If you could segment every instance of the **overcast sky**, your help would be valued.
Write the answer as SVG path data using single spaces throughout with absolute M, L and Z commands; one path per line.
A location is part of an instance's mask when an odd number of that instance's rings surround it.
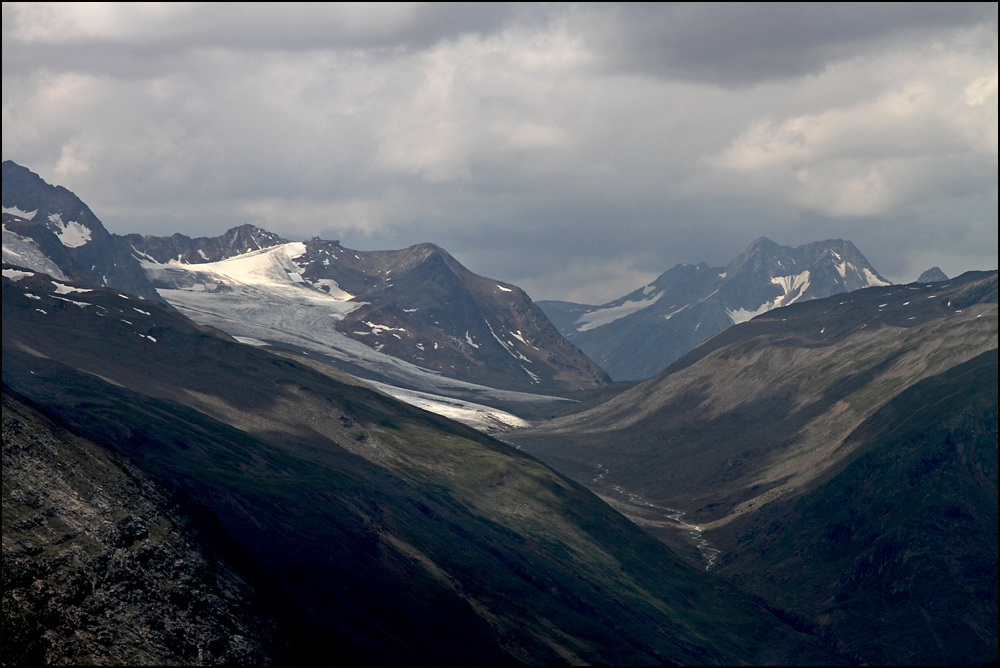
M 318 234 L 361 250 L 400 248 L 425 240 L 440 244 L 476 273 L 518 284 L 534 298 L 600 303 L 630 292 L 679 262 L 727 263 L 759 235 L 790 246 L 828 238 L 849 238 L 890 281 L 910 281 L 933 264 L 950 274 L 997 267 L 998 42 L 996 2 L 976 5 L 449 5 L 102 5 L 3 5 L 3 155 L 78 194 L 114 233 L 214 235 L 248 221 L 295 240 Z

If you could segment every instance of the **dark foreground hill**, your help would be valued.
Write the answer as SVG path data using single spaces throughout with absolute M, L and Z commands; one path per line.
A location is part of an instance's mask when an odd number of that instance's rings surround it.
M 733 588 L 689 565 L 588 492 L 520 451 L 460 425 L 396 402 L 332 371 L 325 373 L 238 343 L 216 330 L 199 327 L 171 309 L 109 290 L 73 286 L 27 271 L 4 268 L 3 291 L 4 439 L 4 659 L 16 662 L 108 661 L 340 663 L 678 663 L 827 662 L 832 658 L 815 639 L 793 631 Z
M 717 334 L 660 374 L 600 406 L 508 438 L 602 494 L 656 535 L 682 549 L 692 529 L 679 532 L 678 511 L 695 532 L 702 552 L 712 556 L 720 572 L 806 629 L 825 637 L 855 661 L 870 663 L 980 663 L 996 656 L 997 272 L 970 272 L 947 282 L 870 288 L 778 309 Z

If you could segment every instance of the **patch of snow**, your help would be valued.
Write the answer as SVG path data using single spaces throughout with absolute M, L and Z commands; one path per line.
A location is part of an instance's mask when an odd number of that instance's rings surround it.
M 124 299 L 128 300 L 130 299 L 127 295 L 119 293 L 118 296 Z
M 841 262 L 834 265 L 841 277 L 846 279 L 846 275 L 847 273 L 846 269 L 849 265 L 845 262 Z M 854 270 L 853 266 L 850 267 Z
M 795 275 L 772 277 L 771 282 L 782 289 L 783 294 L 775 299 L 760 305 L 757 309 L 753 310 L 741 308 L 733 310 L 726 309 L 726 313 L 735 324 L 740 324 L 773 309 L 794 303 L 803 295 L 810 285 L 810 272 L 807 270 Z
M 268 346 L 270 344 L 255 338 L 251 337 L 237 336 L 232 337 L 238 341 L 238 342 L 256 347 Z
M 93 305 L 89 303 L 80 302 L 62 297 L 55 296 L 54 298 L 70 303 L 82 308 Z
M 35 310 L 43 314 L 47 314 L 48 313 L 44 310 L 39 308 L 36 308 Z M 32 373 L 34 373 L 33 371 Z
M 507 343 L 500 339 L 495 333 L 492 327 L 489 322 L 484 320 L 489 328 L 491 333 L 494 338 L 504 349 L 509 354 L 517 360 L 517 354 L 511 350 Z
M 146 338 L 151 341 L 155 343 L 157 342 L 157 339 L 152 336 L 148 335 L 147 334 Z
M 801 297 L 808 288 L 810 284 L 810 272 L 808 270 L 796 275 L 772 277 L 770 282 L 782 288 L 784 295 L 777 300 L 779 306 L 785 306 L 794 302 Z M 791 296 L 791 300 L 787 298 Z
M 727 274 L 727 272 L 723 272 L 717 275 L 721 278 L 726 278 Z
M 497 285 L 496 287 L 505 292 L 511 292 L 514 290 L 507 288 L 506 288 L 498 284 Z
M 669 320 L 672 316 L 685 310 L 690 305 L 685 305 L 680 308 L 673 311 L 663 316 L 665 320 Z
M 512 332 L 509 332 L 512 336 L 519 340 L 522 344 L 527 345 L 528 345 L 526 341 L 522 338 L 521 331 L 519 330 L 518 329 L 516 333 Z
M 475 343 L 470 336 L 469 331 L 467 330 L 465 335 L 465 339 L 468 344 L 474 348 L 478 349 L 479 345 L 479 344 Z
M 886 286 L 891 285 L 891 283 L 880 279 L 873 273 L 867 268 L 863 268 L 862 271 L 869 287 L 882 286 Z
M 144 311 L 140 309 L 133 307 L 133 310 L 138 312 L 143 315 L 150 316 L 151 314 L 150 312 Z
M 763 303 L 757 310 L 750 310 L 741 308 L 733 310 L 726 309 L 726 312 L 734 324 L 740 324 L 775 308 L 775 301 Z
M 526 369 L 523 365 L 519 365 L 531 379 L 533 383 L 540 383 L 539 377 L 535 374 Z
M 375 334 L 381 334 L 382 331 L 392 332 L 399 331 L 407 331 L 401 327 L 395 328 L 385 325 L 381 325 L 373 323 L 369 321 L 364 321 L 363 324 L 367 325 L 373 330 Z M 399 336 L 394 334 L 397 338 L 401 338 Z
M 402 310 L 406 313 L 412 313 L 418 311 L 417 307 L 413 309 L 404 309 Z
M 323 290 L 338 300 L 343 301 L 350 301 L 355 296 L 342 290 L 334 279 L 316 279 L 313 283 L 313 285 L 325 286 L 329 290 Z
M 666 292 L 661 292 L 655 296 L 644 300 L 627 301 L 616 306 L 591 311 L 582 315 L 574 324 L 579 325 L 576 330 L 580 332 L 588 331 L 597 327 L 605 325 L 655 304 Z
M 26 277 L 35 276 L 34 272 L 29 272 L 13 269 L 2 269 L 2 275 L 7 278 L 15 282 L 20 280 Z
M 54 287 L 54 291 L 58 294 L 84 293 L 88 293 L 94 291 L 91 289 L 85 289 L 77 288 L 59 283 L 53 282 Z
M 2 207 L 2 213 L 10 214 L 22 218 L 31 220 L 35 215 L 37 213 L 37 209 L 29 212 L 20 209 L 16 206 L 11 207 Z
M 25 296 L 31 299 L 39 300 L 43 299 L 41 297 L 33 294 L 34 293 L 24 292 Z
M 486 433 L 494 433 L 529 427 L 530 423 L 511 413 L 472 402 L 397 387 L 383 383 L 371 381 L 364 381 L 380 391 L 399 400 L 422 409 L 449 418 Z
M 643 289 L 643 295 L 647 295 L 651 292 L 656 289 L 656 285 L 651 284 L 646 286 Z
M 91 230 L 76 221 L 63 222 L 59 213 L 49 215 L 49 220 L 56 226 L 54 232 L 64 246 L 71 248 L 76 248 L 84 245 L 90 241 L 92 237 Z

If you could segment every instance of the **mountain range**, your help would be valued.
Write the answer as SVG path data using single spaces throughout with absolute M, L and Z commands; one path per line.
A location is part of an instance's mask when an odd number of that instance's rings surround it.
M 355 251 L 332 241 L 292 242 L 249 224 L 234 228 L 218 237 L 112 235 L 82 201 L 64 188 L 50 185 L 28 169 L 6 160 L 3 164 L 4 262 L 160 301 L 166 301 L 195 320 L 249 340 L 312 352 L 354 374 L 414 390 L 494 403 L 537 403 L 535 396 L 553 392 L 565 394 L 602 387 L 610 381 L 607 374 L 558 333 L 546 317 L 519 287 L 473 274 L 441 248 L 427 243 L 396 251 Z M 503 395 L 504 390 L 533 396 Z
M 602 306 L 533 301 L 515 285 L 475 275 L 434 243 L 393 251 L 357 251 L 318 237 L 298 243 L 248 224 L 214 237 L 114 235 L 74 194 L 9 161 L 3 163 L 3 650 L 5 663 L 697 663 L 942 664 L 995 662 L 997 647 L 997 272 L 969 272 L 949 280 L 936 266 L 909 285 L 889 285 L 850 242 L 835 239 L 790 249 L 760 238 L 728 266 L 678 265 L 645 287 Z
M 851 242 L 842 240 L 816 242 L 793 248 L 779 245 L 763 237 L 755 241 L 726 267 L 710 267 L 704 263 L 676 265 L 649 284 L 613 301 L 597 306 L 558 301 L 542 301 L 538 304 L 562 333 L 609 373 L 614 380 L 640 380 L 651 377 L 717 332 L 776 308 L 807 300 L 826 297 L 867 287 L 889 285 Z

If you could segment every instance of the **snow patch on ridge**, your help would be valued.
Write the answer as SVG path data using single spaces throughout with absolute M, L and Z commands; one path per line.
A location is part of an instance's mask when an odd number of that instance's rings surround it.
M 771 277 L 771 283 L 776 285 L 782 289 L 783 294 L 775 299 L 764 303 L 754 310 L 742 308 L 734 309 L 726 309 L 727 314 L 734 324 L 740 324 L 766 312 L 795 302 L 804 295 L 810 284 L 810 272 L 807 270 L 795 275 Z
M 20 209 L 16 206 L 11 207 L 2 207 L 2 213 L 9 214 L 29 220 L 33 218 L 37 212 L 37 209 L 29 212 Z
M 869 287 L 882 286 L 887 286 L 892 283 L 884 281 L 880 279 L 872 272 L 867 268 L 863 268 L 862 271 Z
M 620 305 L 588 312 L 582 315 L 574 324 L 578 324 L 577 331 L 584 332 L 612 322 L 655 304 L 665 293 L 661 292 L 650 299 L 627 301 Z
M 54 224 L 55 228 L 53 231 L 64 246 L 71 248 L 76 248 L 84 245 L 90 241 L 92 237 L 91 230 L 76 221 L 63 222 L 59 213 L 49 215 L 50 222 Z

